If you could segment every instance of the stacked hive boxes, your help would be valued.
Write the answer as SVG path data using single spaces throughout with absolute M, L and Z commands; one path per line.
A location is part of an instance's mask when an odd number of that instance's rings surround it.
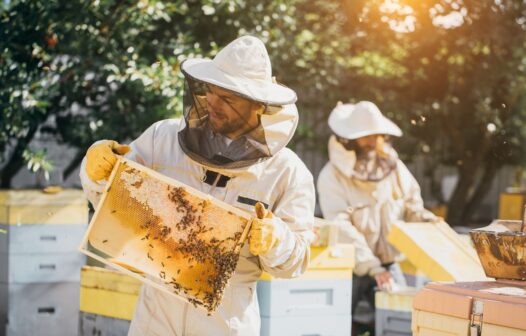
M 311 247 L 311 260 L 307 272 L 297 279 L 275 279 L 265 272 L 258 282 L 257 289 L 261 319 L 261 336 L 269 335 L 276 336 L 284 335 L 291 336 L 314 335 L 351 335 L 351 312 L 352 274 L 354 263 L 354 249 L 352 245 L 337 244 L 327 247 Z
M 77 247 L 86 229 L 88 221 L 88 211 L 87 202 L 80 190 L 65 190 L 55 194 L 45 194 L 38 190 L 28 191 L 0 191 L 0 276 L 0 335 L 12 336 L 21 335 L 41 335 L 68 336 L 77 334 L 78 313 L 79 271 L 86 258 L 77 251 Z
M 485 280 L 485 276 L 473 246 L 465 238 L 458 234 L 445 223 L 405 223 L 399 222 L 394 225 L 388 237 L 389 242 L 404 254 L 408 259 L 401 263 L 401 268 L 405 272 L 408 283 L 420 289 L 428 280 L 439 281 Z M 412 311 L 412 301 L 417 289 L 406 289 L 405 291 L 390 293 L 380 292 L 376 294 L 376 336 L 401 335 L 411 335 Z
M 390 293 L 382 291 L 376 292 L 375 297 L 376 314 L 375 317 L 375 332 L 376 336 L 396 336 L 411 335 L 411 319 L 413 298 L 417 292 L 417 288 L 407 288 L 402 290 L 396 291 Z
M 349 335 L 351 326 L 350 312 L 351 300 L 351 282 L 354 253 L 353 247 L 349 245 L 337 245 L 329 247 L 313 247 L 311 255 L 311 262 L 306 274 L 298 279 L 288 280 L 272 279 L 268 274 L 264 274 L 258 284 L 258 293 L 262 322 L 262 335 Z M 110 336 L 123 336 L 127 333 L 137 300 L 141 284 L 138 280 L 116 271 L 94 267 L 84 267 L 82 271 L 80 298 L 80 336 L 103 335 Z
M 90 336 L 94 335 L 109 336 L 123 336 L 127 335 L 129 327 L 135 308 L 142 283 L 138 280 L 132 277 L 116 271 L 102 268 L 85 266 L 82 270 L 81 278 L 80 301 L 80 331 L 79 336 Z

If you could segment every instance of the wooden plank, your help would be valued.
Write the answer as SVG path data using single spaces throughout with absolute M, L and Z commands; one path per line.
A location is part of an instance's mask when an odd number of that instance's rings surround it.
M 399 221 L 394 223 L 387 240 L 396 248 L 404 254 L 408 260 L 430 278 L 434 281 L 464 281 L 487 280 L 475 250 L 464 241 L 445 223 L 407 223 Z

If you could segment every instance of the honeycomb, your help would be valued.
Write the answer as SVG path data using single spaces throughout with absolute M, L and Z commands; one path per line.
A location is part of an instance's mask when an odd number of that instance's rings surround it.
M 105 193 L 92 220 L 81 251 L 113 266 L 118 265 L 134 272 L 132 275 L 165 291 L 176 295 L 197 306 L 204 308 L 210 313 L 214 311 L 220 303 L 225 288 L 237 265 L 240 250 L 248 232 L 251 215 L 129 160 L 121 159 L 115 168 Z

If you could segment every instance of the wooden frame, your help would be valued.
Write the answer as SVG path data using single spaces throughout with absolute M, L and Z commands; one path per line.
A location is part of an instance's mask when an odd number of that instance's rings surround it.
M 248 213 L 128 159 L 119 158 L 113 170 L 97 208 L 78 251 L 176 297 L 206 309 L 210 313 L 215 310 L 220 303 L 223 292 L 236 267 L 242 245 L 247 238 L 253 216 Z

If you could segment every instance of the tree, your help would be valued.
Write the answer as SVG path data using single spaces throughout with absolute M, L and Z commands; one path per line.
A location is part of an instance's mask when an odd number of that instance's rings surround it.
M 409 137 L 402 149 L 404 154 L 411 156 L 418 155 L 425 156 L 429 166 L 428 172 L 433 176 L 433 168 L 439 164 L 452 165 L 457 168 L 459 179 L 448 205 L 448 222 L 454 225 L 464 224 L 468 222 L 486 194 L 498 170 L 505 164 L 524 164 L 526 159 L 526 132 L 524 126 L 526 119 L 526 3 L 517 1 L 370 1 L 354 2 L 353 11 L 349 11 L 348 32 L 362 31 L 361 38 L 354 40 L 352 70 L 348 72 L 349 90 L 356 100 L 363 97 L 375 100 L 401 124 Z
M 67 176 L 78 166 L 88 146 L 96 140 L 107 138 L 122 140 L 135 138 L 148 126 L 157 120 L 181 114 L 183 81 L 178 65 L 184 58 L 195 55 L 212 56 L 223 46 L 244 31 L 262 31 L 261 21 L 268 27 L 280 20 L 279 16 L 270 14 L 289 10 L 282 2 L 230 1 L 141 1 L 119 0 L 94 1 L 66 0 L 42 1 L 14 0 L 0 5 L 0 149 L 2 153 L 3 165 L 0 171 L 0 187 L 8 188 L 13 177 L 24 164 L 24 152 L 38 132 L 50 133 L 60 142 L 77 148 L 77 154 L 63 174 Z

